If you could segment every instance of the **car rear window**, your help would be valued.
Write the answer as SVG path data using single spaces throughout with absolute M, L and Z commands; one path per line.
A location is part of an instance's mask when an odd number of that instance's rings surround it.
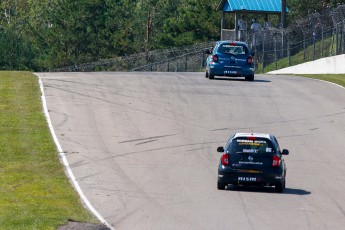
M 236 55 L 243 54 L 248 54 L 248 50 L 246 46 L 239 44 L 224 43 L 219 46 L 217 51 L 219 52 L 217 53 L 228 54 Z
M 257 154 L 264 155 L 268 154 L 270 155 L 274 153 L 274 149 L 272 144 L 270 140 L 266 139 L 250 139 L 238 138 L 233 140 L 232 140 L 227 150 L 228 153 L 239 154 Z

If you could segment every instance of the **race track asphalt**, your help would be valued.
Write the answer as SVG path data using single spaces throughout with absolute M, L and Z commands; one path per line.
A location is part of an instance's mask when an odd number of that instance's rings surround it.
M 87 199 L 109 224 L 118 230 L 137 229 L 189 229 L 219 229 L 268 230 L 345 229 L 345 89 L 336 85 L 294 76 L 257 75 L 254 82 L 231 78 L 206 79 L 203 73 L 96 72 L 92 73 L 35 73 L 42 79 L 50 116 L 56 134 L 74 174 Z M 291 154 L 285 157 L 287 168 L 287 187 L 284 194 L 275 193 L 273 188 L 232 187 L 224 191 L 217 191 L 217 167 L 220 155 L 215 148 L 225 144 L 231 132 L 261 132 L 275 134 L 282 148 L 288 148 Z

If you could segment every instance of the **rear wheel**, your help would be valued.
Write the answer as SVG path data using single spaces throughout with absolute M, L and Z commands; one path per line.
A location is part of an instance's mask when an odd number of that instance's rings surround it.
M 254 74 L 246 76 L 245 75 L 245 80 L 248 81 L 254 81 Z
M 285 179 L 284 179 L 280 181 L 275 184 L 275 191 L 278 193 L 283 193 L 285 188 Z
M 209 79 L 214 79 L 214 75 L 209 73 L 208 76 Z
M 217 184 L 217 189 L 220 190 L 225 190 L 226 184 L 222 183 L 218 181 Z

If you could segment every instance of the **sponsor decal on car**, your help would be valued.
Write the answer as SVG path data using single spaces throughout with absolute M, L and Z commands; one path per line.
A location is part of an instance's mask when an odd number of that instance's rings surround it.
M 238 177 L 238 181 L 247 182 L 256 182 L 257 180 L 257 178 L 255 177 Z
M 258 153 L 258 149 L 243 149 L 243 153 Z
M 262 162 L 258 162 L 246 161 L 239 161 L 240 164 L 253 165 L 263 165 L 263 163 Z

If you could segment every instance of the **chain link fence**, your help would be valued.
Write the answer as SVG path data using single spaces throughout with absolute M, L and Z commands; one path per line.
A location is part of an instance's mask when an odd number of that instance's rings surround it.
M 320 12 L 311 13 L 306 18 L 293 22 L 286 28 L 276 28 L 272 27 L 265 29 L 261 28 L 258 32 L 252 33 L 248 33 L 244 39 L 256 53 L 255 58 L 256 72 L 261 73 L 282 68 L 317 59 L 345 53 L 345 5 L 340 5 L 334 9 L 327 8 Z M 148 71 L 171 72 L 191 72 L 203 70 L 205 63 L 206 56 L 203 50 L 212 48 L 215 42 L 207 42 L 195 45 L 183 47 L 178 47 L 162 50 L 158 50 L 121 57 L 112 59 L 55 69 L 50 71 L 100 71 L 104 70 L 113 71 Z
M 138 53 L 106 60 L 102 60 L 95 62 L 53 69 L 52 72 L 89 71 L 147 71 L 170 72 L 179 72 L 198 71 L 204 65 L 205 55 L 201 51 L 213 46 L 216 42 L 206 42 L 193 45 L 181 47 L 172 47 L 168 49 Z
M 258 32 L 250 34 L 247 41 L 256 53 L 256 62 L 257 72 L 264 72 L 289 66 L 326 57 L 337 55 L 345 53 L 345 45 L 344 41 L 345 35 L 345 5 L 341 5 L 334 9 L 325 9 L 321 12 L 317 12 L 310 14 L 305 18 L 294 22 L 288 27 L 283 29 L 275 28 L 261 29 Z

